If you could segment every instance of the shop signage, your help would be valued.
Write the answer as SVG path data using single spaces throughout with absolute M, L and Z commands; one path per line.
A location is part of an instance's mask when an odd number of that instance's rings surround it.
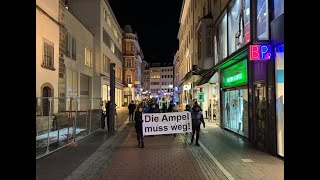
M 233 87 L 247 84 L 247 62 L 248 61 L 244 60 L 226 69 L 222 72 L 222 87 L 224 88 L 229 87 Z
M 197 101 L 200 102 L 204 102 L 204 92 L 198 92 L 197 97 Z
M 250 45 L 249 52 L 250 56 L 250 60 L 270 60 L 272 57 L 272 49 L 271 45 Z
M 189 85 L 185 85 L 183 86 L 183 90 L 190 90 L 191 88 L 191 84 L 187 84 Z

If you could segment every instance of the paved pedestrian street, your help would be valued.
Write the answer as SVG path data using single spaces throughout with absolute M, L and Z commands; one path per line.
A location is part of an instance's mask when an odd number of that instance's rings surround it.
M 103 131 L 98 131 L 86 138 L 79 141 L 77 146 L 68 146 L 37 160 L 37 180 L 72 179 L 109 180 L 162 179 L 185 179 L 183 180 L 209 179 L 284 179 L 283 167 L 284 165 L 283 160 L 255 149 L 247 142 L 237 135 L 220 128 L 214 123 L 207 122 L 206 128 L 201 128 L 200 139 L 200 147 L 190 143 L 190 134 L 167 135 L 145 136 L 145 148 L 139 148 L 137 142 L 134 124 L 128 122 L 128 113 L 127 108 L 121 108 L 118 110 L 119 122 L 119 126 L 116 132 L 112 136 Z

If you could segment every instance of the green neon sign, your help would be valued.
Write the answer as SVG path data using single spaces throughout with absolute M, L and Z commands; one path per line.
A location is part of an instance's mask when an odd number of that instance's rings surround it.
M 222 72 L 222 87 L 224 88 L 229 87 L 233 87 L 247 84 L 247 60 L 244 60 L 226 69 Z

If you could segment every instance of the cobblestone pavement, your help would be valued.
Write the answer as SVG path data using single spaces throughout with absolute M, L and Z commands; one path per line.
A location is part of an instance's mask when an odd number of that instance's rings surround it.
M 284 179 L 284 161 L 279 158 L 263 152 L 258 150 L 254 147 L 246 140 L 239 136 L 231 132 L 222 129 L 213 123 L 206 123 L 206 128 L 201 129 L 200 137 L 200 141 L 205 148 L 211 153 L 232 176 L 235 179 L 259 179 L 280 180 Z
M 162 135 L 150 137 L 150 136 L 145 137 L 145 148 L 138 148 L 137 145 L 136 135 L 133 127 L 126 140 L 116 153 L 109 165 L 101 176 L 101 180 L 128 179 L 132 180 L 137 179 L 188 179 L 192 180 L 199 179 L 206 179 L 202 171 L 192 153 L 188 148 L 182 135 L 174 137 L 170 135 L 166 136 Z

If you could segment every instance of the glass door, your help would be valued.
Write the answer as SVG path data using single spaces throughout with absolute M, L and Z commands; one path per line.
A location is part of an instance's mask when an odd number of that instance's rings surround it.
M 248 137 L 248 90 L 245 88 L 238 88 L 236 89 L 230 89 L 226 90 L 223 94 L 223 108 L 222 106 L 223 111 L 224 127 L 230 130 L 246 137 Z
M 266 128 L 267 110 L 266 91 L 266 87 L 264 82 L 256 83 L 254 85 L 254 103 L 255 111 L 254 115 L 255 127 L 255 142 L 259 148 L 264 149 L 265 149 L 265 140 Z

